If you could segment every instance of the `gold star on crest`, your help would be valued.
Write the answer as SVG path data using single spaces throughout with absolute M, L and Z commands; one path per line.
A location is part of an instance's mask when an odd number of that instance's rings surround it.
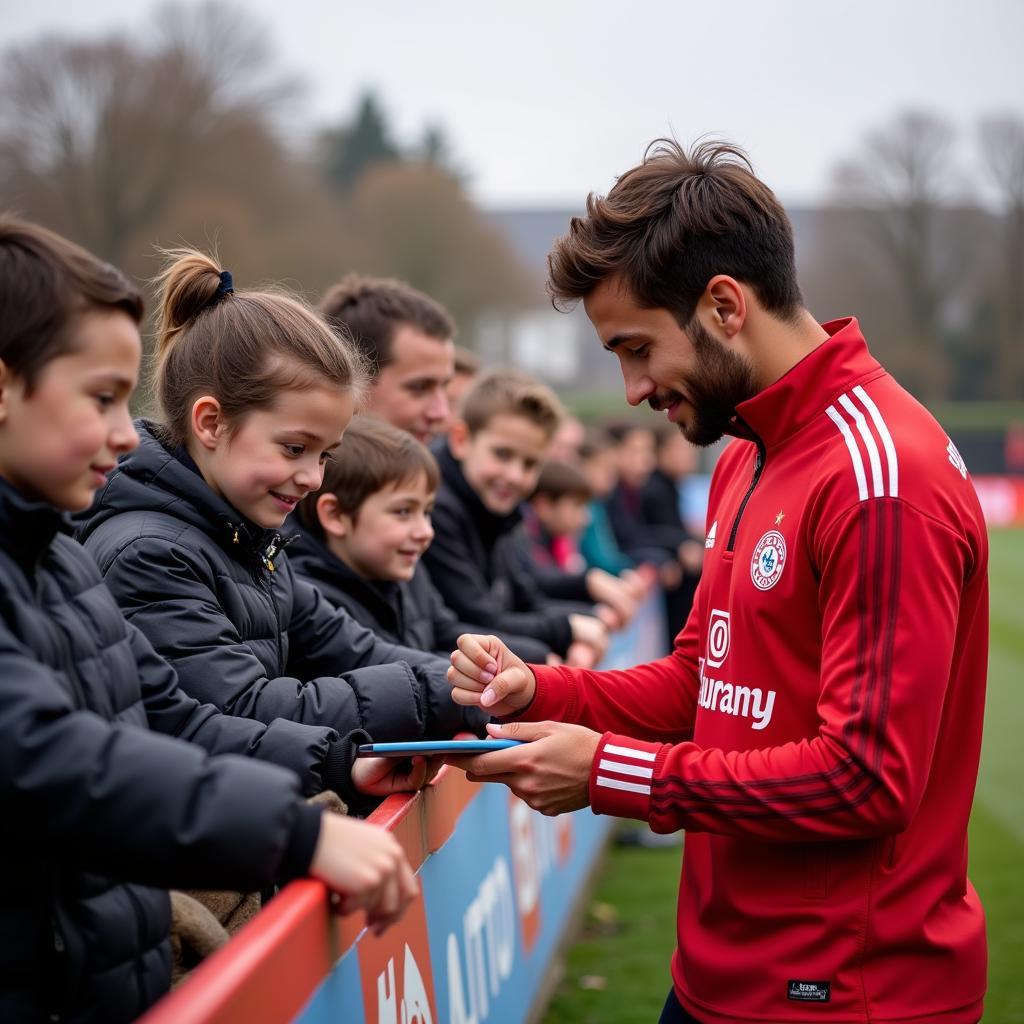
M 781 525 L 782 521 L 785 516 L 785 512 L 781 511 L 776 514 L 775 520 L 775 525 L 777 526 Z

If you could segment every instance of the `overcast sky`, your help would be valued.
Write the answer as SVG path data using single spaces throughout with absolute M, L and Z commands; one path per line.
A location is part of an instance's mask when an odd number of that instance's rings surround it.
M 637 162 L 648 140 L 670 132 L 686 142 L 707 131 L 723 134 L 746 146 L 759 172 L 789 204 L 813 203 L 825 194 L 834 162 L 856 150 L 866 132 L 907 108 L 927 109 L 948 117 L 960 130 L 965 164 L 977 116 L 993 112 L 1024 112 L 1024 0 L 801 0 L 635 1 L 523 0 L 501 5 L 471 0 L 312 0 L 288 5 L 277 0 L 241 0 L 239 16 L 263 21 L 273 36 L 281 69 L 300 74 L 309 86 L 296 118 L 311 127 L 346 117 L 362 87 L 377 89 L 403 143 L 412 143 L 428 122 L 442 123 L 476 196 L 487 206 L 578 205 L 589 190 L 606 191 L 616 175 Z M 145 30 L 146 5 L 135 0 L 0 0 L 0 42 L 6 47 L 42 33 L 98 34 L 117 29 Z

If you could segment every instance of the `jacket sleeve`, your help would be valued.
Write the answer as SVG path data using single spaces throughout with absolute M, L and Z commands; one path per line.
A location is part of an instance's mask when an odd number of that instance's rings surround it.
M 222 714 L 213 704 L 201 704 L 181 691 L 174 669 L 154 651 L 146 637 L 132 623 L 126 623 L 129 642 L 138 670 L 141 691 L 150 730 L 194 743 L 212 754 L 234 753 L 286 767 L 297 775 L 304 795 L 313 795 L 327 788 L 338 790 L 346 785 L 349 779 L 331 771 L 340 737 L 333 729 L 277 719 L 269 724 Z
M 568 615 L 552 614 L 545 610 L 519 611 L 505 610 L 495 598 L 483 573 L 475 561 L 463 535 L 464 528 L 446 507 L 439 505 L 434 510 L 435 537 L 424 557 L 434 582 L 447 603 L 460 618 L 478 623 L 492 631 L 500 629 L 535 638 L 560 655 L 565 655 L 572 638 Z M 515 586 L 514 581 L 506 581 L 506 585 Z
M 702 749 L 693 743 L 657 744 L 610 733 L 603 736 L 589 782 L 595 811 L 648 819 L 656 831 L 686 829 L 779 840 L 868 838 L 896 833 L 905 829 L 920 802 L 937 742 L 940 717 L 951 667 L 961 593 L 974 565 L 967 541 L 945 525 L 895 498 L 861 501 L 816 538 L 813 556 L 820 572 L 822 653 L 818 735 L 775 747 L 737 751 Z
M 398 722 L 392 722 L 393 691 L 397 685 L 412 690 L 420 703 L 421 723 L 417 735 L 446 738 L 463 729 L 481 731 L 487 719 L 476 709 L 460 707 L 451 700 L 451 686 L 447 679 L 448 660 L 432 652 L 425 652 L 383 641 L 370 630 L 356 622 L 344 609 L 334 608 L 312 584 L 294 577 L 292 616 L 289 625 L 290 667 L 304 675 L 310 672 L 328 672 L 340 665 L 354 669 L 345 675 L 357 693 L 363 720 L 359 725 L 379 741 L 415 738 L 411 730 L 397 736 Z
M 571 722 L 601 732 L 611 729 L 651 741 L 673 742 L 692 736 L 699 688 L 697 665 L 698 624 L 695 599 L 694 607 L 670 654 L 656 661 L 625 670 L 586 670 L 562 666 L 530 665 L 536 680 L 535 696 L 530 705 L 514 717 L 522 720 Z
M 269 676 L 263 664 L 219 605 L 209 564 L 189 549 L 152 537 L 127 545 L 101 569 L 126 618 L 141 630 L 156 651 L 175 668 L 181 688 L 190 696 L 231 715 L 271 724 L 276 718 L 332 728 L 342 735 L 363 728 L 377 740 L 418 738 L 424 734 L 426 703 L 422 682 L 405 662 L 374 666 L 355 672 L 343 672 L 339 647 L 335 647 L 339 664 L 333 673 L 304 678 L 286 675 Z M 293 639 L 293 645 L 311 641 L 308 633 Z
M 67 850 L 83 867 L 128 881 L 159 886 L 261 889 L 276 881 L 308 814 L 292 772 L 234 755 L 212 758 L 200 747 L 128 725 L 108 722 L 92 712 L 73 709 L 57 677 L 16 640 L 6 628 L 0 625 L 0 785 L 7 840 L 26 850 L 50 853 L 56 848 Z

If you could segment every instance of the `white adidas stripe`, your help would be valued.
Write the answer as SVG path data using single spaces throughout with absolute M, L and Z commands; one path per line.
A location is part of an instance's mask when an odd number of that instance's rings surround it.
M 607 753 L 619 755 L 650 762 L 656 761 L 656 753 L 612 744 L 607 744 L 603 749 L 602 753 Z
M 645 795 L 651 795 L 651 785 L 646 785 L 617 780 L 603 776 L 597 776 L 597 785 L 613 789 Z
M 838 403 L 854 422 L 868 456 L 871 476 L 871 488 L 874 497 L 898 497 L 898 462 L 895 448 L 891 435 L 877 406 L 862 387 L 858 385 L 851 392 L 862 402 L 863 410 L 852 400 L 849 393 L 839 396 Z M 862 454 L 849 423 L 834 405 L 829 405 L 825 411 L 839 430 L 849 452 L 857 483 L 859 500 L 864 501 L 870 496 L 867 475 Z M 873 424 L 886 454 L 886 464 L 883 468 L 877 440 L 871 428 Z M 864 414 L 865 409 L 871 420 L 871 425 Z
M 868 427 L 864 414 L 853 404 L 848 395 L 843 394 L 839 399 L 840 404 L 854 419 L 867 451 L 871 468 L 874 497 L 880 497 L 884 496 L 881 465 L 878 447 Z
M 858 385 L 853 390 L 867 409 L 882 440 L 883 446 L 886 452 L 889 474 L 889 496 L 898 498 L 898 462 L 895 447 L 890 433 L 876 405 L 866 392 L 862 386 Z
M 599 763 L 599 769 L 616 772 L 622 774 L 643 778 L 653 778 L 653 768 L 627 764 L 623 762 L 614 761 L 602 758 Z

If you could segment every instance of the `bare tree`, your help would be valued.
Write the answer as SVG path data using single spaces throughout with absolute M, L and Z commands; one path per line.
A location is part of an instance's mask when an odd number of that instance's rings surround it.
M 995 389 L 1005 398 L 1018 399 L 1024 388 L 1024 119 L 1018 115 L 1004 115 L 985 118 L 979 126 L 979 138 L 983 161 L 997 190 L 1001 218 L 1002 256 L 995 294 L 997 343 L 994 376 Z
M 901 115 L 888 126 L 869 134 L 860 155 L 839 165 L 834 176 L 840 203 L 856 211 L 884 280 L 891 284 L 897 304 L 903 307 L 908 335 L 907 371 L 917 391 L 927 398 L 944 397 L 948 390 L 949 364 L 944 347 L 943 320 L 954 285 L 967 257 L 960 245 L 952 244 L 947 213 L 953 203 L 956 174 L 952 159 L 953 130 L 947 122 L 926 113 L 914 112 Z
M 111 261 L 123 263 L 129 241 L 160 218 L 189 181 L 190 169 L 212 149 L 222 147 L 240 124 L 264 123 L 269 105 L 290 93 L 287 84 L 267 80 L 267 50 L 262 36 L 228 8 L 213 3 L 197 8 L 166 7 L 158 17 L 156 34 L 146 42 L 123 37 L 84 43 L 51 36 L 9 52 L 4 62 L 0 100 L 0 185 L 5 203 L 23 208 L 71 234 Z

